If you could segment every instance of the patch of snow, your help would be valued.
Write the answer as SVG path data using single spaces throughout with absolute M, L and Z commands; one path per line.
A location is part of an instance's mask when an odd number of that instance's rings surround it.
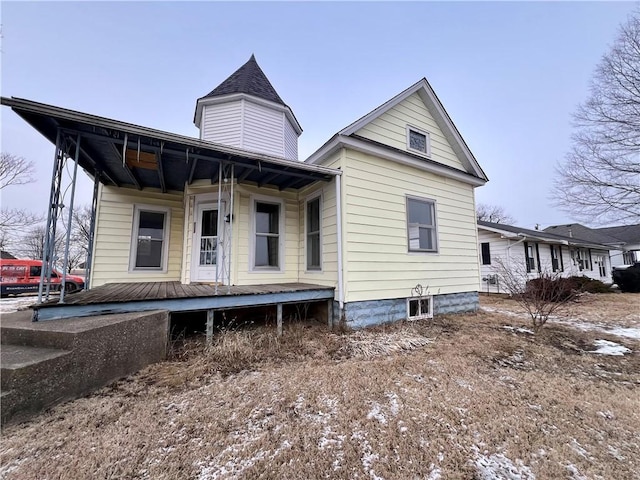
M 610 445 L 608 445 L 608 450 L 610 454 L 611 455 L 615 458 L 620 461 L 623 461 L 627 459 L 622 455 L 618 449 Z
M 509 458 L 502 454 L 494 454 L 489 456 L 483 455 L 478 455 L 475 461 L 476 472 L 479 480 L 493 480 L 497 479 L 512 480 L 535 480 L 535 476 L 527 466 L 519 459 L 514 463 Z
M 387 423 L 386 418 L 383 413 L 382 413 L 380 404 L 374 402 L 372 408 L 367 415 L 367 419 L 372 419 L 372 418 L 376 420 L 382 424 L 386 424 Z
M 442 462 L 444 459 L 444 454 L 441 450 L 438 454 L 437 458 L 439 462 Z
M 400 433 L 404 433 L 408 431 L 408 427 L 406 427 L 404 422 L 401 420 L 397 423 Z
M 392 393 L 386 393 L 386 395 L 389 400 L 390 407 L 390 411 L 393 416 L 397 416 L 399 412 L 400 407 L 398 397 L 396 393 L 390 392 Z
M 592 458 L 589 454 L 589 453 L 576 439 L 572 439 L 572 440 L 568 445 L 579 455 L 588 460 Z
M 437 467 L 432 463 L 430 466 L 430 471 L 428 477 L 427 475 L 427 480 L 440 480 L 441 478 L 441 469 Z
M 473 391 L 473 389 L 471 385 L 467 382 L 462 379 L 456 379 L 456 384 L 471 391 Z
M 19 296 L 15 297 L 2 297 L 0 300 L 0 314 L 5 314 L 12 313 L 17 311 L 26 309 L 29 306 L 36 303 L 38 297 L 32 296 Z
M 506 330 L 512 331 L 516 333 L 522 333 L 534 335 L 535 333 L 531 330 L 524 328 L 520 327 L 506 326 L 501 327 Z
M 574 480 L 588 480 L 587 477 L 586 477 L 581 474 L 576 466 L 572 464 L 570 464 L 566 466 L 567 470 L 571 473 L 571 479 Z
M 602 412 L 603 411 L 598 411 L 597 414 L 604 418 L 608 420 L 615 418 L 614 414 L 610 411 L 609 410 Z
M 617 327 L 612 329 L 606 329 L 605 332 L 617 336 L 624 337 L 637 340 L 640 340 L 640 328 L 631 328 Z
M 631 350 L 624 346 L 617 343 L 605 340 L 595 340 L 594 345 L 599 348 L 595 350 L 588 352 L 602 355 L 621 356 L 631 352 Z

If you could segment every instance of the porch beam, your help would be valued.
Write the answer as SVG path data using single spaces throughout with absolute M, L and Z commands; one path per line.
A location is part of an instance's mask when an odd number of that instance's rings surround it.
M 187 184 L 190 185 L 191 185 L 195 171 L 198 162 L 198 158 L 193 158 L 191 166 L 189 173 Z
M 122 166 L 125 171 L 138 190 L 142 190 L 140 182 L 135 175 L 131 169 L 126 165 L 126 161 L 124 157 L 122 157 L 123 162 Z M 122 154 L 118 149 L 115 143 L 112 141 L 110 144 L 114 151 L 117 156 L 121 158 Z
M 162 161 L 162 155 L 163 149 L 161 148 L 156 152 L 157 156 L 158 174 L 162 193 L 166 193 L 167 189 L 166 188 L 164 171 Z
M 103 169 L 98 167 L 98 164 L 93 157 L 93 155 L 89 153 L 85 147 L 80 146 L 80 151 L 83 155 L 92 165 L 98 175 L 106 179 L 114 185 L 118 187 L 121 186 L 113 178 L 112 176 Z M 70 137 L 71 142 L 75 144 L 76 140 L 72 137 Z
M 264 178 L 258 182 L 258 186 L 259 188 L 265 185 L 269 184 L 276 178 L 282 175 L 286 175 L 286 171 L 282 173 L 274 173 Z

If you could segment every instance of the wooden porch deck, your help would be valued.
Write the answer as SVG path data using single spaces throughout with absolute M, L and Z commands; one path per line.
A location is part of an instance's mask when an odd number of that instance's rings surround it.
M 334 287 L 301 283 L 289 283 L 239 286 L 218 286 L 217 295 L 214 285 L 202 284 L 192 284 L 186 285 L 176 281 L 165 282 L 117 283 L 103 285 L 90 290 L 76 293 L 65 297 L 65 302 L 61 304 L 57 297 L 32 307 L 34 321 L 117 313 L 123 313 L 154 310 L 167 310 L 171 312 L 209 310 L 306 302 L 334 299 Z

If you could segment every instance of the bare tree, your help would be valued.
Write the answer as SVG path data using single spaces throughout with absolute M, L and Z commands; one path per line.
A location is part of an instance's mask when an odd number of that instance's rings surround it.
M 593 222 L 596 218 L 602 223 L 614 221 L 637 222 L 640 218 L 640 10 L 637 10 L 619 30 L 619 34 L 609 53 L 604 56 L 595 71 L 590 88 L 590 97 L 579 107 L 574 115 L 574 131 L 572 146 L 564 162 L 558 168 L 559 177 L 554 186 L 552 196 L 557 206 L 579 218 Z
M 0 190 L 11 185 L 20 185 L 32 182 L 35 171 L 35 167 L 33 162 L 27 160 L 23 157 L 18 156 L 4 152 L 0 153 Z
M 91 207 L 88 205 L 84 205 L 74 209 L 73 215 L 73 229 L 71 238 L 75 248 L 84 251 L 85 257 L 88 252 L 91 224 Z
M 511 224 L 515 223 L 515 219 L 511 215 L 506 212 L 504 208 L 500 206 L 478 203 L 476 207 L 476 212 L 477 220 L 482 221 L 492 222 L 494 223 Z
M 509 294 L 526 312 L 530 318 L 535 331 L 540 330 L 552 315 L 564 310 L 568 305 L 574 301 L 579 293 L 578 289 L 574 288 L 569 279 L 563 278 L 560 272 L 553 272 L 547 268 L 543 268 L 536 274 L 537 278 L 531 279 L 524 264 L 520 263 L 514 264 L 509 263 L 501 258 L 497 258 L 493 269 L 500 279 L 500 283 Z
M 42 216 L 19 208 L 8 208 L 3 205 L 0 211 L 0 247 L 2 250 L 15 249 L 19 244 L 18 240 L 20 236 L 25 234 L 28 229 L 42 220 Z M 6 187 L 22 185 L 32 182 L 35 171 L 34 163 L 23 158 L 4 152 L 0 153 L 0 191 Z

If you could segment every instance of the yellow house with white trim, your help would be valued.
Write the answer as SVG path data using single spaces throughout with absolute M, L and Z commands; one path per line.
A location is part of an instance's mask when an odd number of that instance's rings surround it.
M 34 126 L 50 121 L 52 126 L 39 128 L 53 143 L 57 131 L 56 147 L 96 178 L 95 213 L 90 266 L 90 289 L 113 283 L 179 282 L 183 285 L 228 285 L 309 284 L 334 288 L 334 309 L 348 325 L 363 326 L 406 318 L 428 318 L 434 314 L 475 310 L 478 306 L 479 268 L 474 189 L 488 180 L 425 78 L 336 134 L 304 162 L 297 161 L 297 140 L 302 131 L 292 110 L 283 102 L 253 57 L 209 94 L 197 100 L 194 122 L 201 132 L 197 140 L 15 98 L 2 100 Z

